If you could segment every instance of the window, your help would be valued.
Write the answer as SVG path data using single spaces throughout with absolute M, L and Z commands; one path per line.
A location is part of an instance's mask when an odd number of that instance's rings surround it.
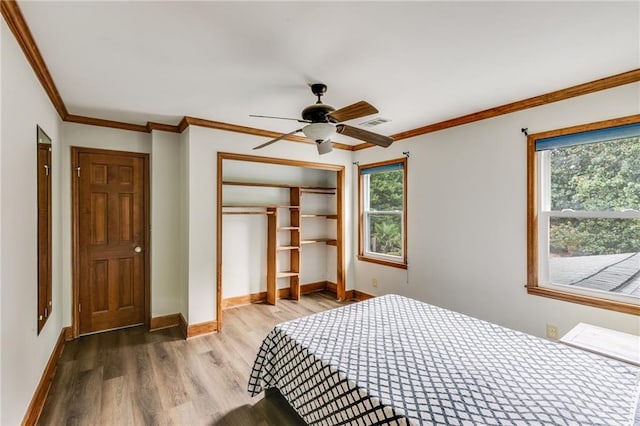
M 528 139 L 528 291 L 531 293 L 640 315 L 640 118 L 634 116 L 625 118 L 532 135 Z
M 406 158 L 402 158 L 358 167 L 359 177 L 359 259 L 401 268 L 406 268 L 406 170 L 407 165 Z

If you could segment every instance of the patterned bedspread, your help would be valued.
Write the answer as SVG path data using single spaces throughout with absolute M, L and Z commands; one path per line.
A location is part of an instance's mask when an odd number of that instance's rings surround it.
M 304 420 L 311 425 L 372 424 L 481 424 L 632 425 L 640 390 L 640 369 L 632 366 L 397 295 L 387 295 L 279 324 L 266 337 L 260 349 L 249 380 L 249 393 L 255 395 L 268 388 L 277 388 Z

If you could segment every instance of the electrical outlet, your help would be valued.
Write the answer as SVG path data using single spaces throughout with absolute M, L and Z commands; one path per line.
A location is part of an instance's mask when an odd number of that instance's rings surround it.
M 558 330 L 557 326 L 552 324 L 547 324 L 546 327 L 546 337 L 550 339 L 557 340 L 558 340 L 559 337 Z
M 378 286 L 378 279 L 376 278 L 372 278 L 372 286 L 375 288 L 379 287 Z

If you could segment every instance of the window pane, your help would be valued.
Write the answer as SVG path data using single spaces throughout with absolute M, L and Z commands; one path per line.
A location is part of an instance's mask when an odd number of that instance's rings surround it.
M 369 252 L 397 256 L 402 256 L 401 214 L 369 214 L 369 223 L 368 221 L 370 241 L 368 242 L 369 246 Z
M 600 143 L 573 146 L 550 150 L 551 196 L 551 209 L 556 211 L 564 209 L 599 211 L 620 211 L 626 209 L 640 209 L 640 137 L 629 138 Z
M 551 217 L 550 222 L 549 272 L 550 282 L 557 284 L 574 285 L 578 287 L 612 292 L 640 297 L 640 219 L 613 219 L 555 218 Z
M 401 211 L 403 208 L 403 186 L 404 182 L 403 175 L 403 170 L 392 171 L 373 173 L 369 175 L 369 180 L 370 202 L 369 209 L 375 211 Z

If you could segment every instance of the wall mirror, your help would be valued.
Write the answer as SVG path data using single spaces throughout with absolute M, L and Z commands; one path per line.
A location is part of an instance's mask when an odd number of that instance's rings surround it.
M 51 258 L 52 242 L 51 212 L 52 208 L 51 159 L 51 153 L 52 141 L 39 125 L 37 127 L 36 141 L 37 145 L 37 216 L 37 295 L 38 299 L 37 328 L 38 335 L 52 313 L 52 262 Z

